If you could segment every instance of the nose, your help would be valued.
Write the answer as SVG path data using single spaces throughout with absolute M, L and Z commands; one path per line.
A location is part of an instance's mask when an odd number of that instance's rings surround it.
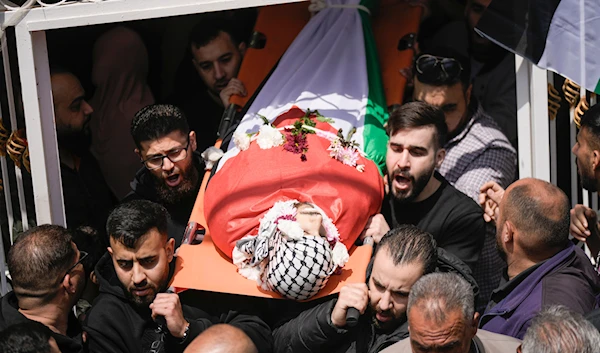
M 218 62 L 215 66 L 215 77 L 217 80 L 221 79 L 225 77 L 225 71 L 221 64 L 219 63 Z
M 145 272 L 144 272 L 142 267 L 138 264 L 134 264 L 133 269 L 132 279 L 134 284 L 136 285 L 140 285 L 144 283 L 146 279 L 146 277 Z
M 379 302 L 380 309 L 382 310 L 386 310 L 391 308 L 392 301 L 391 300 L 391 296 L 389 291 L 386 291 L 381 298 Z
M 572 148 L 572 150 L 571 150 L 573 154 L 576 154 L 578 149 L 578 145 L 579 144 L 575 143 Z
M 397 166 L 399 168 L 404 170 L 405 169 L 409 169 L 410 167 L 410 156 L 408 150 L 404 149 L 402 152 L 398 153 Z
M 94 110 L 88 102 L 84 100 L 82 103 L 82 108 L 85 115 L 89 115 L 93 113 Z
M 165 171 L 169 171 L 173 169 L 174 167 L 174 163 L 166 156 L 164 156 L 163 159 L 162 170 Z

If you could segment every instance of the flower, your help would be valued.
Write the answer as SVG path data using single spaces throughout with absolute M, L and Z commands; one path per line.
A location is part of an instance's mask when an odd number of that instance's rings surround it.
M 297 221 L 293 221 L 283 219 L 278 222 L 277 226 L 279 230 L 291 240 L 301 240 L 304 235 L 304 231 L 301 227 Z
M 338 154 L 336 158 L 344 164 L 350 166 L 356 166 L 359 158 L 359 154 L 357 150 L 354 148 L 350 147 L 346 147 L 338 150 Z
M 303 154 L 307 150 L 308 146 L 307 140 L 305 135 L 299 134 L 295 135 L 291 133 L 286 134 L 286 142 L 284 146 L 284 150 L 297 154 Z
M 224 154 L 224 152 L 220 149 L 213 146 L 211 146 L 201 153 L 201 157 L 204 159 L 205 163 L 205 169 L 210 170 L 208 169 L 212 169 L 215 163 L 220 160 L 220 159 Z
M 284 143 L 284 137 L 282 133 L 277 129 L 270 125 L 261 125 L 257 139 L 257 143 L 261 149 L 269 149 L 273 147 L 278 146 Z
M 233 141 L 237 148 L 243 151 L 247 150 L 249 147 L 251 140 L 250 136 L 246 133 L 238 131 L 236 131 L 233 135 Z
M 332 259 L 333 263 L 339 267 L 343 267 L 348 261 L 349 259 L 349 255 L 347 250 L 343 243 L 342 243 L 338 241 L 335 245 L 332 251 Z
M 363 173 L 365 169 L 365 165 L 363 164 L 359 164 L 361 165 L 357 165 L 356 168 L 358 171 L 362 173 L 362 171 Z

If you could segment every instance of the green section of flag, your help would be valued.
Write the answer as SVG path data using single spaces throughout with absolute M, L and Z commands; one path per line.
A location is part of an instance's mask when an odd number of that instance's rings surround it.
M 600 79 L 599 79 L 595 87 L 594 91 L 596 94 L 600 94 Z
M 388 118 L 387 107 L 377 52 L 377 49 L 371 25 L 370 15 L 363 11 L 359 10 L 361 16 L 365 43 L 365 51 L 367 67 L 369 93 L 366 111 L 363 135 L 364 145 L 364 151 L 369 159 L 373 160 L 379 167 L 382 174 L 384 173 L 386 167 L 385 162 L 385 157 L 387 149 L 388 137 L 385 131 L 384 125 Z M 377 0 L 362 0 L 360 4 L 367 7 L 372 10 L 375 8 L 378 2 Z

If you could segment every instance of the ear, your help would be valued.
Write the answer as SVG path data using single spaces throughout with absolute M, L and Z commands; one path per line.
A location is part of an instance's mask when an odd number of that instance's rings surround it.
M 175 240 L 172 238 L 171 238 L 167 240 L 167 241 L 165 249 L 166 251 L 168 263 L 169 263 L 173 260 L 174 256 L 174 248 Z
M 139 149 L 137 148 L 135 148 L 134 151 L 140 158 L 142 160 L 143 158 Z
M 600 169 L 600 151 L 598 150 L 593 150 L 593 154 L 592 167 L 594 171 Z
M 238 48 L 242 57 L 244 56 L 247 48 L 246 43 L 242 42 L 240 42 L 240 45 L 239 43 Z
M 111 256 L 112 258 L 113 256 L 113 249 L 109 246 L 108 248 L 107 246 L 107 250 L 108 252 Z
M 190 131 L 189 136 L 190 146 L 192 150 L 192 151 L 196 151 L 197 147 L 197 144 L 195 131 Z
M 89 278 L 94 284 L 98 285 L 98 281 L 95 271 L 92 271 L 89 276 Z
M 471 327 L 469 328 L 471 336 L 471 338 L 475 337 L 475 336 L 477 332 L 479 321 L 479 313 L 475 312 L 474 315 L 471 325 Z
M 465 99 L 467 108 L 468 107 L 470 103 L 471 99 L 471 95 L 473 86 L 474 85 L 470 84 L 465 93 Z
M 70 294 L 75 294 L 77 290 L 77 288 L 76 284 L 72 279 L 71 275 L 70 274 L 66 274 L 64 278 L 62 284 L 66 291 Z
M 436 169 L 441 167 L 442 164 L 445 158 L 446 151 L 444 151 L 446 150 L 442 148 L 438 150 L 436 154 L 436 159 L 435 161 Z
M 510 221 L 506 220 L 504 226 L 501 237 L 503 237 L 501 239 L 503 243 L 509 243 L 513 241 L 515 228 L 514 227 Z

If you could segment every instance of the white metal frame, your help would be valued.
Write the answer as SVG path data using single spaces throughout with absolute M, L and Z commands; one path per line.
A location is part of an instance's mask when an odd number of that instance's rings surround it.
M 23 101 L 29 146 L 32 177 L 37 223 L 41 224 L 48 223 L 66 225 L 63 201 L 61 179 L 52 101 L 45 30 L 156 18 L 168 17 L 222 10 L 297 2 L 301 0 L 171 0 L 109 0 L 95 3 L 77 3 L 47 8 L 36 8 L 29 10 L 16 26 L 16 35 L 20 77 L 23 95 Z M 13 12 L 0 12 L 0 23 L 9 23 L 17 14 Z

